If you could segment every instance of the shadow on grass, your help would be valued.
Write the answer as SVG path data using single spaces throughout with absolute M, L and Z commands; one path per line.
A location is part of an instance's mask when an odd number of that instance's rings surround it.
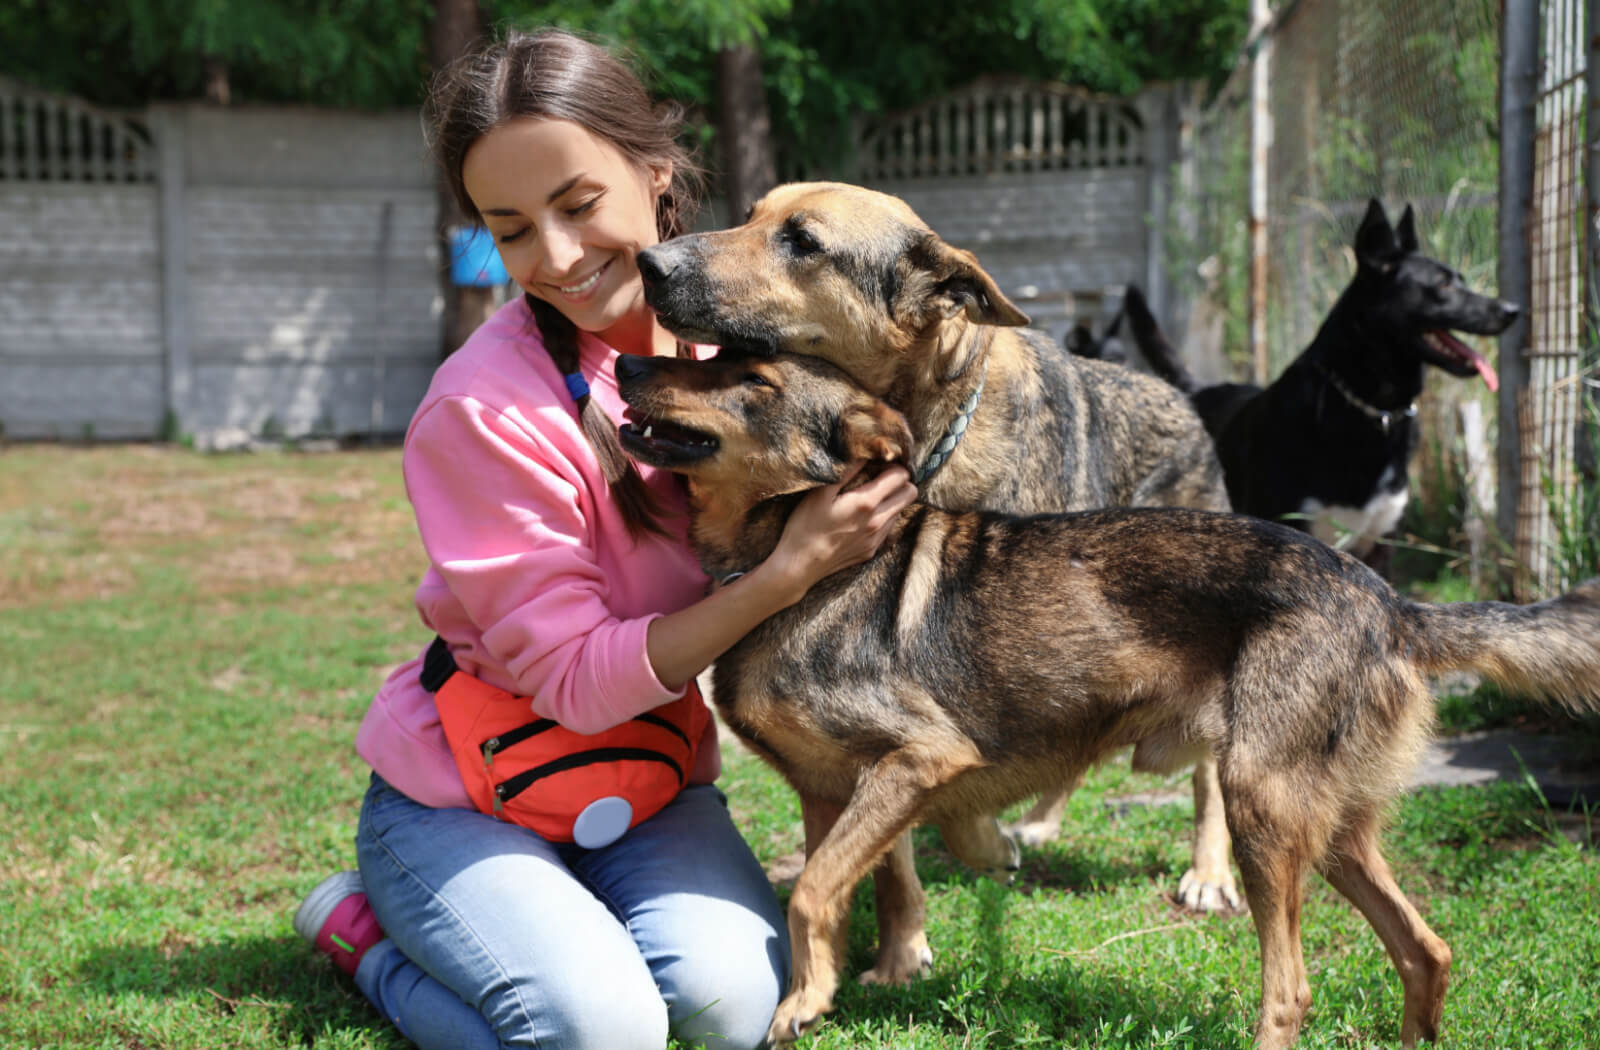
M 862 986 L 854 978 L 873 964 L 877 935 L 870 889 L 864 882 L 853 899 L 847 931 L 846 960 L 833 1010 L 825 1024 L 850 1041 L 879 1042 L 887 1032 L 898 1032 L 905 1045 L 922 1045 L 915 1033 L 935 1029 L 980 1046 L 1073 1046 L 1090 1040 L 1107 1046 L 1148 1045 L 1143 1039 L 1152 1033 L 1191 1033 L 1174 1045 L 1205 1046 L 1210 1050 L 1247 1045 L 1236 999 L 1204 971 L 1174 971 L 1154 966 L 1147 981 L 1116 972 L 1095 959 L 1073 957 L 1044 948 L 1019 950 L 1007 932 L 1020 918 L 1012 913 L 1015 891 L 980 881 L 959 916 L 928 930 L 936 961 L 932 971 L 902 987 Z
M 1070 841 L 1022 849 L 1021 867 L 1011 887 L 1012 892 L 1025 894 L 1040 891 L 1095 893 L 1122 885 L 1152 882 L 1163 884 L 1170 881 L 1175 890 L 1182 868 L 1175 869 L 1171 858 L 1152 847 L 1132 856 L 1109 858 L 1091 849 L 1075 849 Z M 956 859 L 945 847 L 937 829 L 922 826 L 913 833 L 917 869 L 925 887 L 969 883 L 980 877 Z
M 976 895 L 971 941 L 957 962 L 936 965 L 931 973 L 905 987 L 862 986 L 847 977 L 841 984 L 829 1024 L 872 1031 L 934 1029 L 968 1039 L 987 1033 L 1001 1036 L 1003 1041 L 987 1045 L 1006 1045 L 1004 1037 L 1025 1038 L 1028 1045 L 1076 1045 L 1087 1037 L 1189 1032 L 1206 1048 L 1243 1046 L 1246 1036 L 1237 1005 L 1221 986 L 1211 988 L 1204 973 L 1153 972 L 1148 982 L 1108 972 L 1093 961 L 1055 956 L 1041 966 L 1017 955 L 1005 936 L 1010 898 L 1007 890 L 988 886 Z M 849 963 L 853 973 L 870 962 L 869 938 L 853 935 Z
M 350 981 L 297 938 L 250 937 L 218 942 L 186 944 L 159 943 L 114 945 L 97 949 L 77 969 L 84 986 L 110 997 L 133 995 L 149 998 L 191 1001 L 227 1017 L 245 1017 L 280 1036 L 285 1045 L 310 1045 L 329 1031 L 356 1030 L 380 1036 L 373 1045 L 404 1045 Z

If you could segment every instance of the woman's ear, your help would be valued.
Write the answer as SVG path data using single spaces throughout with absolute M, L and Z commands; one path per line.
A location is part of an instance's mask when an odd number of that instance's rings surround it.
M 671 185 L 674 171 L 671 161 L 663 164 L 650 166 L 650 180 L 652 196 L 658 198 L 667 192 Z

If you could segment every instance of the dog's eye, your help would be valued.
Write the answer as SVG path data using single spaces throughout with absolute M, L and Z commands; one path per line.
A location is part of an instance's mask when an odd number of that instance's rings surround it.
M 798 225 L 791 224 L 784 226 L 779 236 L 783 244 L 794 254 L 801 257 L 817 254 L 822 251 L 822 245 L 808 230 Z
M 744 374 L 743 381 L 746 385 L 765 388 L 774 388 L 774 384 L 764 376 L 757 372 L 752 371 Z

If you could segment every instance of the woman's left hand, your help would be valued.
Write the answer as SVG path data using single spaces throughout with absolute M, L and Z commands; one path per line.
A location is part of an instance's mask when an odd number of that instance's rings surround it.
M 866 561 L 876 553 L 898 516 L 918 495 L 905 467 L 891 464 L 878 476 L 854 488 L 846 488 L 862 470 L 866 460 L 852 464 L 839 481 L 809 493 L 790 516 L 778 545 L 767 560 L 798 588 L 795 601 L 817 581 L 838 570 Z

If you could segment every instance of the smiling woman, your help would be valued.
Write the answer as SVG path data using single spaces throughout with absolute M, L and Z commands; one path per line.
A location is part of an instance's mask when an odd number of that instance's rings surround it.
M 645 355 L 675 352 L 676 342 L 644 308 L 636 260 L 638 253 L 658 241 L 653 204 L 671 185 L 673 165 L 663 162 L 641 168 L 609 143 L 568 120 L 515 120 L 489 131 L 465 154 L 461 181 L 473 200 L 486 202 L 480 210 L 512 278 L 528 293 L 552 305 L 582 330 L 595 333 L 618 350 Z M 521 162 L 528 156 L 542 156 L 543 165 L 529 171 Z
M 644 301 L 638 254 L 683 229 L 696 204 L 697 172 L 677 143 L 678 109 L 652 104 L 636 76 L 604 48 L 552 30 L 492 43 L 442 74 L 427 107 L 431 147 L 463 211 L 486 226 L 524 296 L 501 309 L 440 367 L 407 432 L 402 469 L 428 565 L 414 601 L 432 642 L 388 677 L 364 717 L 355 746 L 374 771 L 356 836 L 359 872 L 340 872 L 310 892 L 294 921 L 412 1041 L 423 1047 L 661 1048 L 668 1039 L 727 1048 L 760 1044 L 788 974 L 787 938 L 777 900 L 717 791 L 719 741 L 694 678 L 749 630 L 831 572 L 870 557 L 915 490 L 898 470 L 847 493 L 835 484 L 807 500 L 772 556 L 737 583 L 712 592 L 686 541 L 685 495 L 671 473 L 631 464 L 618 441 L 624 411 L 614 370 L 620 354 L 671 355 L 681 350 Z

